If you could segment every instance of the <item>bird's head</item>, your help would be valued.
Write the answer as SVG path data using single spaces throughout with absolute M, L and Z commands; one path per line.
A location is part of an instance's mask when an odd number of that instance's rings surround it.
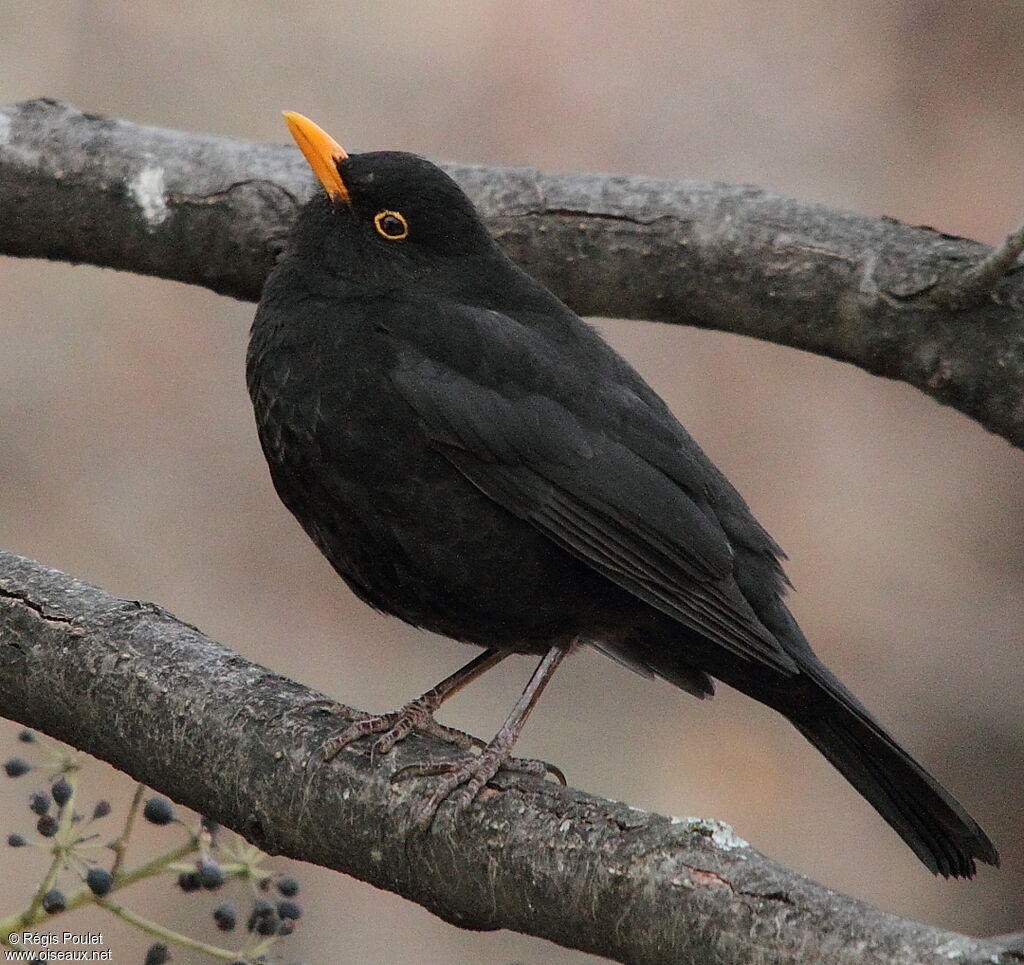
M 326 269 L 344 274 L 369 273 L 383 281 L 392 269 L 400 274 L 442 266 L 448 259 L 495 253 L 495 246 L 471 203 L 456 183 L 440 168 L 417 155 L 401 152 L 377 152 L 349 155 L 332 137 L 303 115 L 284 112 L 289 129 L 324 190 L 312 199 L 298 222 L 295 240 L 303 255 L 319 262 Z

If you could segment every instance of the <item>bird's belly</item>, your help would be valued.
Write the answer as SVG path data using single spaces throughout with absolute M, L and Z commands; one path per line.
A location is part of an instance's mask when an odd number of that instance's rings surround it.
M 337 571 L 364 601 L 413 625 L 478 645 L 522 652 L 543 652 L 553 644 L 589 634 L 601 635 L 609 622 L 619 623 L 624 606 L 623 592 L 556 546 L 539 531 L 484 495 L 411 427 L 382 418 L 373 425 L 349 425 L 326 440 L 309 433 L 284 440 L 268 458 L 279 495 Z

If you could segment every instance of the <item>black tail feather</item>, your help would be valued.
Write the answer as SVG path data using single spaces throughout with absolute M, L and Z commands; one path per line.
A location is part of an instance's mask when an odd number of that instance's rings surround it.
M 957 801 L 889 734 L 833 675 L 820 665 L 807 669 L 809 689 L 795 710 L 793 702 L 779 708 L 793 724 L 851 783 L 903 839 L 930 870 L 946 877 L 973 877 L 977 861 L 998 865 L 1000 856 L 986 834 Z

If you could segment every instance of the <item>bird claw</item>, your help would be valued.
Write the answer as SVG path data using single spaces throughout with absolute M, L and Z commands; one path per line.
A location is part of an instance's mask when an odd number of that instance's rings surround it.
M 567 780 L 562 770 L 553 764 L 539 759 L 519 758 L 511 758 L 502 765 L 500 769 L 545 779 L 552 776 L 562 787 L 567 786 Z
M 348 727 L 325 743 L 322 756 L 328 760 L 363 736 L 381 734 L 371 747 L 371 763 L 377 753 L 386 753 L 414 729 L 435 737 L 468 753 L 456 761 L 402 767 L 392 775 L 391 781 L 414 776 L 438 776 L 442 779 L 423 803 L 413 809 L 413 822 L 422 829 L 430 828 L 442 803 L 453 797 L 452 820 L 469 808 L 486 785 L 502 769 L 543 778 L 550 774 L 564 785 L 565 777 L 559 769 L 542 761 L 511 757 L 511 750 L 536 699 L 571 647 L 552 646 L 539 663 L 512 712 L 493 739 L 487 744 L 464 732 L 437 723 L 432 714 L 445 699 L 505 657 L 497 650 L 486 650 L 429 691 L 393 713 L 375 716 L 358 713 Z
M 435 720 L 429 707 L 425 706 L 421 699 L 416 699 L 397 711 L 381 715 L 353 714 L 350 708 L 339 705 L 331 706 L 331 712 L 358 717 L 345 730 L 326 741 L 323 747 L 323 760 L 330 760 L 346 747 L 363 737 L 374 734 L 382 734 L 371 746 L 371 762 L 379 755 L 387 753 L 413 730 L 432 736 L 462 750 L 471 750 L 484 748 L 484 742 L 463 731 L 440 724 Z
M 544 761 L 506 756 L 507 751 L 487 746 L 479 754 L 458 761 L 408 765 L 395 772 L 391 778 L 392 782 L 414 778 L 439 777 L 443 778 L 423 802 L 413 808 L 413 824 L 421 830 L 428 830 L 435 820 L 440 807 L 447 799 L 452 801 L 448 819 L 453 822 L 469 809 L 485 786 L 501 771 L 526 775 L 543 779 L 551 775 L 564 786 L 567 781 L 560 769 Z
M 402 769 L 393 776 L 392 780 L 414 777 L 440 776 L 441 780 L 428 796 L 412 809 L 412 818 L 414 826 L 424 831 L 431 827 L 442 804 L 451 798 L 452 804 L 448 819 L 452 823 L 468 809 L 484 786 L 502 767 L 501 753 L 489 753 L 486 748 L 480 755 L 466 758 L 461 761 L 428 765 L 413 765 Z

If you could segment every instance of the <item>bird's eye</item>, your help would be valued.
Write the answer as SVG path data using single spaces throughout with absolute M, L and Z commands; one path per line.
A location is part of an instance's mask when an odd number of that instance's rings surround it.
M 406 238 L 409 232 L 408 222 L 400 212 L 384 210 L 377 213 L 374 218 L 374 224 L 377 231 L 380 235 L 389 240 L 400 240 Z

